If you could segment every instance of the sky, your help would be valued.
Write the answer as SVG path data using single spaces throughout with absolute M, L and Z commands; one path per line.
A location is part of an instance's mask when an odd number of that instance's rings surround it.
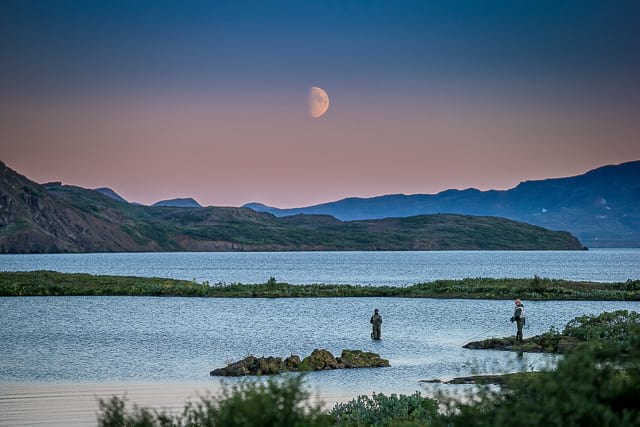
M 303 206 L 352 197 L 366 197 L 396 193 L 434 193 L 451 188 L 508 189 L 526 180 L 577 175 L 599 166 L 640 159 L 640 1 L 614 1 L 449 1 L 291 1 L 3 0 L 0 4 L 0 160 L 36 182 L 60 181 L 89 188 L 108 186 L 127 199 L 147 204 L 174 197 L 193 197 L 203 205 L 236 206 L 255 201 L 282 208 Z M 330 109 L 320 118 L 309 117 L 308 94 L 313 85 L 325 89 L 330 99 Z

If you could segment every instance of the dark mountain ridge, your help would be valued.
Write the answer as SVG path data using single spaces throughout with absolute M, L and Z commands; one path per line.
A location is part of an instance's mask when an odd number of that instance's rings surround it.
M 194 208 L 203 207 L 195 199 L 191 198 L 173 198 L 175 199 L 164 200 L 156 202 L 151 206 L 158 207 L 173 207 Z
M 345 221 L 444 213 L 503 217 L 556 230 L 567 230 L 574 234 L 588 247 L 640 247 L 640 160 L 616 165 L 604 166 L 577 176 L 523 182 L 511 189 L 481 191 L 473 188 L 462 190 L 448 190 L 435 194 L 421 194 L 409 195 L 397 194 L 365 198 L 350 198 L 328 203 L 293 209 L 280 209 L 256 203 L 249 203 L 246 207 L 280 216 L 302 213 L 327 214 Z
M 125 203 L 129 203 L 129 202 L 118 194 L 113 190 L 111 188 L 105 187 L 101 187 L 99 188 L 95 188 L 94 190 L 104 195 L 113 199 L 114 200 Z
M 378 220 L 342 221 L 327 215 L 298 215 L 280 218 L 270 214 L 246 208 L 220 207 L 150 207 L 120 202 L 97 191 L 59 183 L 37 184 L 0 163 L 0 253 L 171 251 L 278 251 L 301 250 L 387 250 L 496 249 L 582 249 L 580 242 L 572 235 L 500 218 L 457 215 L 429 215 Z

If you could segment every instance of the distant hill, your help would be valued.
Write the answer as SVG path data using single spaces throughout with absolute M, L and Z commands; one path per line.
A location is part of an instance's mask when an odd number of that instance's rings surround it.
M 0 253 L 83 252 L 143 250 L 160 250 L 160 246 L 152 241 L 142 245 L 135 233 L 128 232 L 127 228 L 132 222 L 121 208 L 127 205 L 116 201 L 96 191 L 73 187 L 77 194 L 73 202 L 57 195 L 70 187 L 57 182 L 41 185 L 35 183 L 7 167 L 0 161 Z
M 194 208 L 201 208 L 202 206 L 197 201 L 192 198 L 174 198 L 176 199 L 165 200 L 154 203 L 152 206 L 157 207 L 173 207 Z
M 391 217 L 403 217 L 426 214 L 449 213 L 503 217 L 556 230 L 567 230 L 575 235 L 588 247 L 640 247 L 640 160 L 626 163 L 601 167 L 578 176 L 563 178 L 523 182 L 514 188 L 502 191 L 493 190 L 485 191 L 474 189 L 444 191 L 438 194 L 388 195 L 369 198 L 349 198 L 329 203 L 291 209 L 280 209 L 256 203 L 251 203 L 244 206 L 262 212 L 268 212 L 278 216 L 301 214 L 327 214 L 343 220 L 377 219 Z
M 107 187 L 102 187 L 98 188 L 95 188 L 94 190 L 114 200 L 125 203 L 128 203 L 128 201 L 122 197 L 113 190 Z
M 246 208 L 216 207 L 197 208 L 151 207 L 119 202 L 97 191 L 56 183 L 41 185 L 31 181 L 0 162 L 0 253 L 149 251 L 276 251 L 299 250 L 390 250 L 489 249 L 582 249 L 580 242 L 569 233 L 550 230 L 501 218 L 454 215 L 427 215 L 379 220 L 341 221 L 328 215 L 298 215 L 279 218 L 271 214 L 259 212 Z

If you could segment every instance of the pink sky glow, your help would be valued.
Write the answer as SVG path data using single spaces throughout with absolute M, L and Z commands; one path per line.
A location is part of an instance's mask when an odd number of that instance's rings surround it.
M 279 207 L 298 207 L 352 196 L 365 197 L 394 193 L 433 193 L 452 188 L 507 189 L 525 180 L 576 175 L 596 167 L 640 158 L 640 124 L 628 114 L 620 114 L 609 105 L 606 109 L 546 99 L 527 103 L 506 99 L 488 104 L 469 98 L 414 96 L 384 98 L 386 94 L 330 92 L 331 108 L 323 118 L 312 119 L 306 113 L 307 88 L 273 97 L 266 93 L 246 93 L 212 101 L 206 98 L 172 97 L 107 98 L 102 100 L 72 99 L 54 103 L 22 101 L 1 109 L 2 161 L 37 182 L 58 181 L 90 188 L 108 186 L 128 200 L 150 204 L 159 200 L 178 197 L 193 197 L 203 205 L 236 206 L 255 201 Z

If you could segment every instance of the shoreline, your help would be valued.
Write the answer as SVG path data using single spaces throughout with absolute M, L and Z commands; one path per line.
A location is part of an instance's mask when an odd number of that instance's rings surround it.
M 103 382 L 75 381 L 50 381 L 36 382 L 0 381 L 0 427 L 10 427 L 41 425 L 45 426 L 77 426 L 96 425 L 99 398 L 107 399 L 113 396 L 126 397 L 130 405 L 168 411 L 177 414 L 182 411 L 187 401 L 195 402 L 210 393 L 215 396 L 222 395 L 222 380 L 183 381 L 116 381 Z M 356 398 L 357 394 L 327 387 L 321 388 L 308 385 L 311 403 L 320 403 L 327 410 L 335 405 Z

